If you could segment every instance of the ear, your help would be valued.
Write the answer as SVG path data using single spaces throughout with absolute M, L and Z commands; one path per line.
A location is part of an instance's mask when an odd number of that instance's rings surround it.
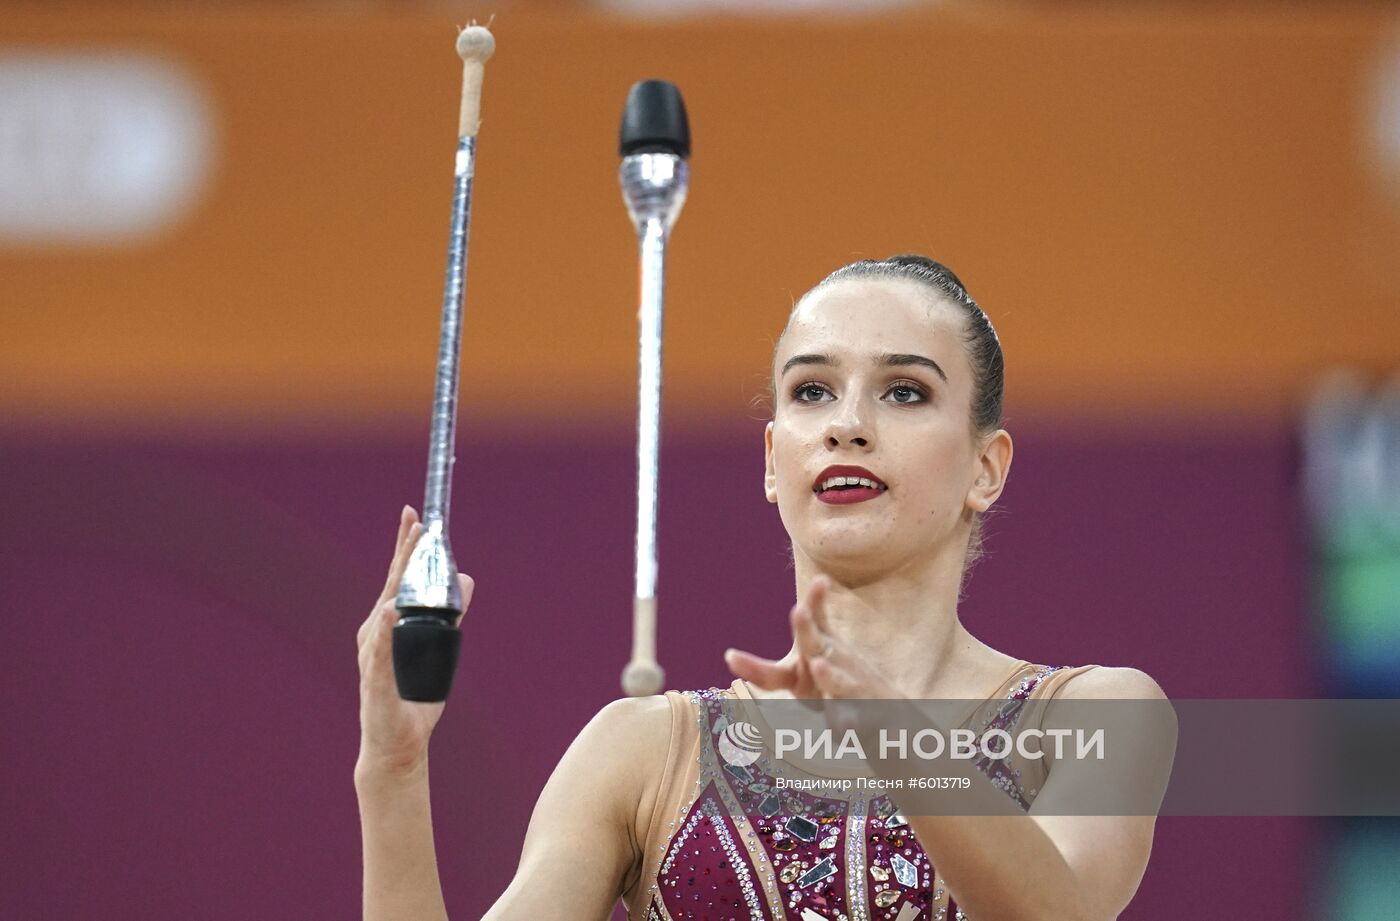
M 764 491 L 767 502 L 777 504 L 777 490 L 776 475 L 773 451 L 773 421 L 766 424 L 764 435 L 765 451 L 765 468 Z
M 966 507 L 973 512 L 986 512 L 1000 495 L 1008 478 L 1013 454 L 1013 443 L 1010 434 L 1005 429 L 1000 429 L 982 441 L 979 453 L 976 459 L 976 476 L 966 498 Z

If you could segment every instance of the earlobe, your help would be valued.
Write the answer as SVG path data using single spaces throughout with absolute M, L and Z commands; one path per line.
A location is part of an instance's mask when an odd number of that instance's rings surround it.
M 979 459 L 980 471 L 968 496 L 967 506 L 975 512 L 986 512 L 1000 495 L 1004 488 L 1009 473 L 1013 452 L 1011 435 L 1002 428 L 987 439 Z

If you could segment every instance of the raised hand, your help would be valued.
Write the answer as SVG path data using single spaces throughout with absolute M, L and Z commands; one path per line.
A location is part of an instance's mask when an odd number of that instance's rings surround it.
M 361 745 L 357 770 L 394 773 L 413 769 L 426 759 L 429 738 L 444 709 L 444 703 L 421 703 L 405 701 L 398 696 L 394 677 L 392 655 L 392 630 L 399 617 L 395 604 L 395 598 L 408 557 L 422 530 L 415 511 L 405 505 L 401 518 L 393 556 L 383 590 L 357 634 L 360 688 Z M 459 573 L 464 612 L 471 600 L 474 584 L 470 577 Z
M 809 584 L 802 598 L 792 607 L 789 617 L 795 647 L 782 660 L 770 660 L 739 649 L 729 649 L 725 655 L 726 663 L 734 675 L 766 690 L 789 690 L 796 699 L 892 699 L 900 696 L 859 652 L 833 634 L 827 621 L 826 602 L 830 585 L 826 576 L 816 576 Z

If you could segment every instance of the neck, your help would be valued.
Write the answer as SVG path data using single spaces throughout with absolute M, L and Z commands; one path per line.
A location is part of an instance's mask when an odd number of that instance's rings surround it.
M 824 611 L 829 632 L 867 661 L 875 664 L 892 687 L 904 697 L 919 699 L 950 699 L 968 697 L 986 690 L 986 685 L 1015 661 L 974 638 L 962 625 L 956 613 L 963 561 L 962 554 L 943 554 L 914 566 L 879 574 L 857 574 L 836 565 L 821 565 L 795 551 L 797 597 L 802 598 L 811 580 L 822 573 L 831 580 Z M 795 645 L 788 656 L 797 657 Z

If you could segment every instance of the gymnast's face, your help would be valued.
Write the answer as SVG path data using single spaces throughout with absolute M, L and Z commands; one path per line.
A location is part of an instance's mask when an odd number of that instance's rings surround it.
M 804 555 L 824 571 L 854 579 L 927 566 L 937 559 L 961 561 L 974 512 L 985 511 L 1000 493 L 1010 458 L 1010 438 L 1000 431 L 989 458 L 986 439 L 976 438 L 971 429 L 972 370 L 963 341 L 964 322 L 958 309 L 912 279 L 843 279 L 809 293 L 797 306 L 775 354 L 775 417 L 766 430 L 766 497 L 776 504 L 797 555 Z

